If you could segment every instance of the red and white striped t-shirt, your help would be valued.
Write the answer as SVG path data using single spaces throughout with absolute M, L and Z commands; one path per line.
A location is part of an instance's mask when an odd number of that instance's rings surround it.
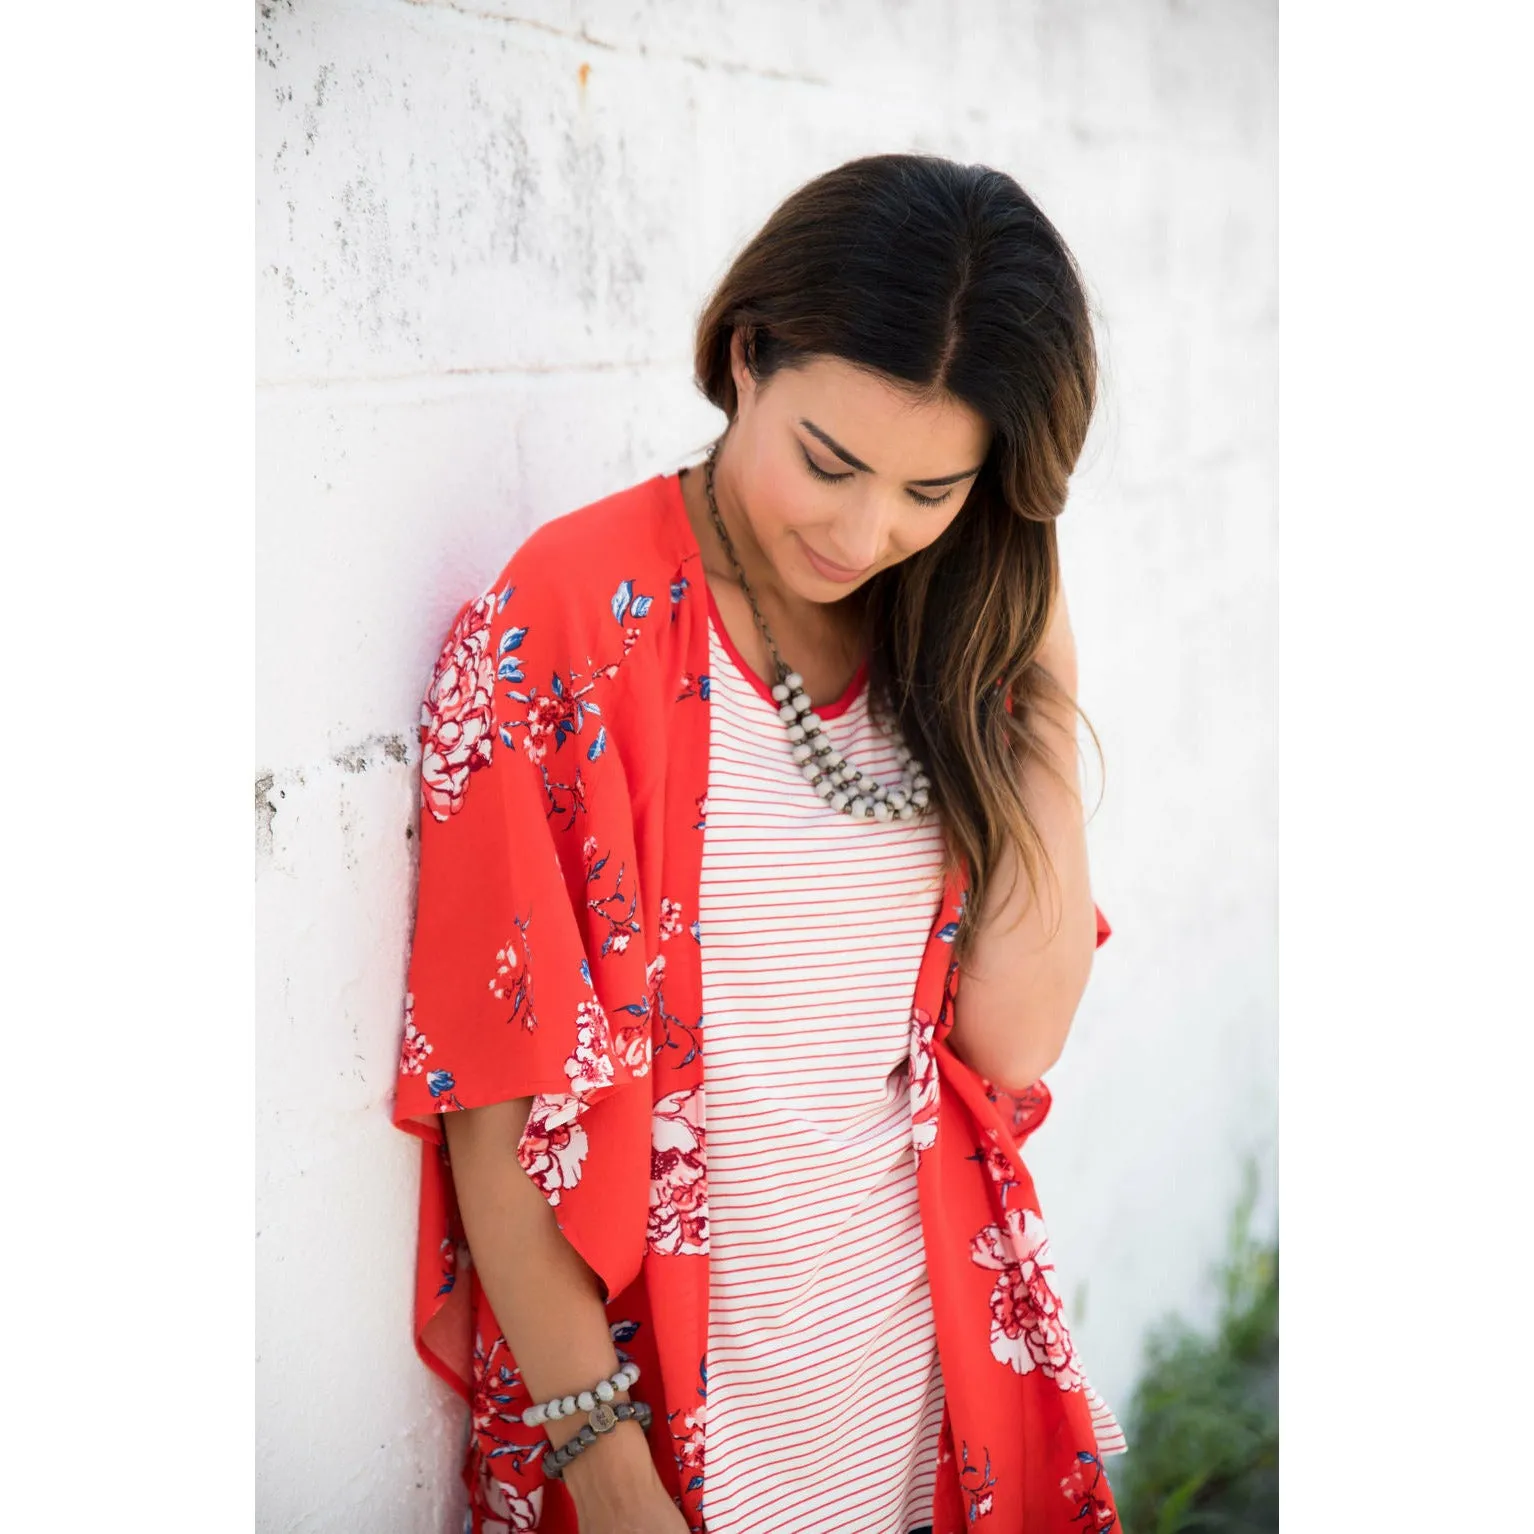
M 865 1534 L 906 1534 L 929 1523 L 943 1400 L 917 1198 L 906 1069 L 910 1006 L 918 967 L 941 894 L 941 833 L 936 821 L 859 822 L 826 806 L 794 764 L 775 701 L 736 650 L 710 593 L 710 753 L 700 904 L 707 1065 L 705 1107 L 709 1180 L 710 1272 L 705 1517 L 709 1534 L 821 1534 L 833 1528 Z M 817 710 L 850 760 L 884 782 L 899 777 L 894 747 L 870 717 L 862 668 L 841 699 Z

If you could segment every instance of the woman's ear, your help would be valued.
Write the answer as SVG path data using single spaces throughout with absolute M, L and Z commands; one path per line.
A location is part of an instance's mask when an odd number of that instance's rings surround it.
M 737 405 L 753 397 L 756 389 L 756 382 L 747 358 L 747 340 L 743 327 L 736 327 L 732 332 L 730 344 L 730 357 L 732 376 L 735 386 Z

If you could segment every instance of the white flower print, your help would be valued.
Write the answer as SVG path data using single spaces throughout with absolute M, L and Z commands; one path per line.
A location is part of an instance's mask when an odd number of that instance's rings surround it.
M 491 641 L 494 595 L 488 594 L 464 610 L 440 654 L 421 712 L 422 768 L 422 805 L 437 821 L 446 821 L 460 809 L 471 772 L 490 764 L 493 746 L 493 692 L 495 664 Z
M 619 1021 L 613 1032 L 613 1051 L 615 1058 L 628 1068 L 633 1078 L 643 1078 L 649 1074 L 653 1057 L 652 1022 L 657 1010 L 659 987 L 665 971 L 665 957 L 657 954 L 646 966 L 646 992 L 643 1005 L 622 1009 L 632 1021 Z
M 650 1250 L 668 1254 L 708 1252 L 707 1181 L 702 1087 L 696 1086 L 669 1094 L 655 1101 L 652 1119 L 652 1158 L 650 1204 L 647 1237 Z
M 704 1469 L 707 1404 L 701 1401 L 694 1409 L 682 1411 L 682 1433 L 672 1426 L 673 1452 L 678 1470 L 684 1480 L 703 1473 Z
M 621 1026 L 615 1033 L 615 1058 L 626 1066 L 634 1079 L 645 1078 L 650 1072 L 653 1048 L 648 1020 L 642 1020 L 630 1026 Z
M 576 1098 L 562 1093 L 535 1096 L 517 1148 L 519 1162 L 531 1180 L 537 1184 L 550 1204 L 557 1207 L 563 1192 L 578 1185 L 589 1146 L 585 1130 L 578 1121 L 583 1106 Z
M 540 1528 L 544 1486 L 535 1486 L 524 1494 L 515 1486 L 500 1480 L 486 1468 L 481 1481 L 491 1522 L 486 1525 L 486 1534 L 499 1534 L 499 1528 L 503 1527 L 511 1534 L 520 1534 Z
M 522 977 L 524 968 L 523 961 L 517 951 L 515 939 L 508 937 L 504 945 L 495 955 L 496 972 L 489 982 L 489 990 L 498 1000 L 507 1000 L 512 998 Z
M 610 1026 L 605 1011 L 598 1000 L 579 1002 L 577 1012 L 577 1044 L 564 1065 L 571 1082 L 571 1093 L 578 1099 L 587 1098 L 593 1093 L 612 1084 L 614 1075 Z
M 989 1225 L 971 1240 L 971 1258 L 977 1265 L 999 1272 L 991 1298 L 991 1347 L 994 1358 L 1025 1375 L 1037 1366 L 1064 1391 L 1082 1389 L 1083 1377 L 1059 1299 L 1052 1286 L 1048 1236 L 1041 1218 L 1030 1210 L 1008 1210 L 1005 1226 Z
M 911 1016 L 908 1066 L 913 1140 L 916 1159 L 919 1163 L 922 1153 L 936 1142 L 938 1122 L 939 1086 L 938 1068 L 934 1044 L 936 1023 L 929 1013 L 921 1008 L 914 1008 Z
M 406 992 L 404 1018 L 405 1024 L 399 1067 L 401 1074 L 419 1075 L 424 1068 L 426 1056 L 432 1053 L 432 1046 L 416 1027 L 413 1020 L 413 994 Z

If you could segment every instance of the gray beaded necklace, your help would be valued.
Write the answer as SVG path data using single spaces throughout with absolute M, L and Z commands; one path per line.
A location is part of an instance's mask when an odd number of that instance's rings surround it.
M 857 819 L 912 820 L 930 812 L 930 780 L 903 740 L 895 743 L 901 781 L 898 787 L 887 787 L 848 762 L 830 738 L 803 688 L 803 676 L 790 669 L 779 653 L 742 568 L 718 509 L 714 486 L 715 460 L 721 442 L 715 441 L 708 450 L 704 476 L 710 515 L 773 659 L 776 679 L 770 690 L 785 728 L 794 761 L 813 790 L 832 808 Z

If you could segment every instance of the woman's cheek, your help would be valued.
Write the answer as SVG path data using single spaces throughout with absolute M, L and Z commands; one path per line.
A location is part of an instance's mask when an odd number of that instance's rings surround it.
M 761 484 L 760 509 L 763 523 L 760 532 L 764 539 L 775 541 L 788 537 L 802 527 L 812 525 L 817 515 L 816 499 L 806 473 L 791 466 L 775 462 Z

